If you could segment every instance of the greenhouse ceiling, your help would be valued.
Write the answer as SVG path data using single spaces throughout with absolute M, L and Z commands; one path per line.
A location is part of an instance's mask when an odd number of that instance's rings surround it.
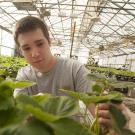
M 65 54 L 69 56 L 88 57 L 88 55 L 104 57 L 113 56 L 126 55 L 131 53 L 135 53 L 135 0 L 0 0 L 0 28 L 9 32 L 12 33 L 13 27 L 18 20 L 23 17 L 29 15 L 37 16 L 44 20 L 47 24 L 51 35 L 52 45 L 56 53 L 61 54 Z

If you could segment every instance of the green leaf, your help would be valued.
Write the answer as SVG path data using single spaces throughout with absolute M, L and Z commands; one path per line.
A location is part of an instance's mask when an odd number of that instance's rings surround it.
M 25 110 L 30 113 L 38 119 L 42 121 L 43 122 L 50 122 L 55 121 L 59 119 L 60 119 L 60 117 L 46 112 L 40 108 L 35 107 L 31 105 L 25 105 L 24 110 Z
M 15 99 L 16 99 L 17 104 L 20 109 L 23 107 L 25 107 L 25 105 L 32 105 L 34 107 L 41 108 L 41 107 L 37 101 L 33 100 L 31 96 L 26 96 L 28 95 L 19 94 L 21 95 L 17 95 Z
M 116 103 L 121 103 L 123 100 L 123 94 L 119 92 L 113 91 L 112 91 L 107 95 L 111 95 L 115 98 L 113 98 L 109 101 Z
M 16 98 L 18 105 L 19 108 L 25 110 L 25 111 L 30 113 L 38 119 L 44 122 L 53 121 L 54 121 L 60 118 L 59 116 L 56 116 L 47 112 L 36 100 L 32 99 L 32 97 L 25 95 L 18 95 Z
M 82 100 L 85 104 L 89 105 L 87 104 L 94 103 L 99 103 L 111 101 L 111 100 L 116 101 L 121 101 L 122 100 L 122 96 L 124 96 L 120 93 L 116 92 L 111 92 L 110 94 L 101 96 L 97 96 L 93 95 L 94 96 L 89 96 L 88 94 L 75 92 L 67 90 L 60 90 L 63 92 L 69 95 L 70 96 L 76 98 L 74 99 Z
M 79 112 L 79 108 L 78 101 L 70 97 L 65 96 L 62 96 L 58 97 L 52 97 L 50 98 L 45 102 L 43 107 L 45 111 L 47 111 L 49 113 L 62 117 L 68 117 L 74 115 Z
M 30 97 L 25 95 L 20 95 L 16 98 L 18 105 L 18 107 L 19 105 L 21 109 L 22 108 L 26 111 L 33 114 L 34 116 L 40 120 L 45 122 L 48 121 L 54 121 L 63 117 L 68 117 L 73 115 L 79 112 L 78 102 L 76 100 L 69 97 L 62 97 L 64 96 L 58 97 L 51 97 L 46 99 L 46 96 L 41 95 L 39 96 Z M 40 102 L 37 101 L 41 100 L 40 101 Z
M 124 126 L 125 126 L 127 121 L 125 117 L 121 111 L 115 107 L 114 106 L 110 106 L 109 110 L 111 114 L 113 122 L 113 129 L 120 135 L 135 135 L 135 133 L 133 133 L 133 132 L 129 130 L 124 128 Z
M 0 83 L 0 94 L 8 96 L 8 95 L 12 96 L 13 94 L 13 89 L 18 88 L 23 88 L 31 86 L 35 84 L 34 82 L 28 81 L 14 81 L 10 79 L 9 80 L 5 80 Z
M 13 80 L 9 79 L 5 80 L 0 83 L 0 88 L 5 87 L 3 86 L 7 86 L 9 88 L 13 88 L 14 83 Z
M 64 94 L 65 93 L 70 96 L 73 97 L 78 100 L 82 98 L 84 96 L 89 96 L 87 94 L 75 92 L 70 90 L 60 89 L 60 92 L 61 90 Z
M 97 84 L 93 85 L 92 88 L 93 92 L 96 92 L 97 94 L 101 94 L 103 90 L 101 86 Z
M 29 122 L 25 123 L 21 123 L 17 125 L 12 125 L 5 127 L 0 130 L 0 135 L 54 135 L 54 134 L 51 128 L 49 127 L 45 124 L 37 120 L 36 120 Z
M 37 102 L 42 106 L 43 106 L 45 102 L 46 102 L 48 98 L 52 97 L 52 95 L 47 93 L 45 94 L 41 93 L 41 94 L 31 96 L 32 99 Z
M 32 86 L 36 84 L 36 83 L 31 81 L 25 80 L 21 81 L 15 81 L 13 86 L 11 87 L 15 89 L 16 88 L 23 88 Z
M 56 135 L 52 132 L 54 131 L 44 123 L 37 120 L 36 120 L 34 121 L 33 121 L 22 126 L 20 132 L 19 130 L 18 135 Z
M 17 130 L 18 129 L 19 131 L 18 125 L 14 124 L 16 125 L 11 125 L 1 128 L 0 129 L 0 135 L 18 135 Z
M 13 88 L 12 90 L 13 81 L 9 80 L 5 80 L 1 82 L 0 85 L 0 95 L 5 96 L 3 95 L 8 96 L 12 96 L 13 94 Z
M 24 122 L 27 116 L 27 113 L 24 112 L 16 108 L 11 108 L 7 110 L 0 110 L 0 128 L 3 127 L 14 124 L 20 124 L 23 120 Z
M 13 107 L 14 105 L 14 101 L 13 97 L 10 97 L 6 96 L 8 97 L 2 96 L 0 94 L 0 110 L 6 110 Z
M 62 119 L 61 119 L 57 121 L 50 123 L 48 123 L 53 129 L 55 133 L 55 135 L 70 135 L 68 134 L 73 135 L 94 135 L 88 131 L 89 130 L 85 128 L 80 124 L 75 121 L 71 120 L 73 119 L 64 118 Z
M 8 96 L 8 95 L 12 96 L 13 94 L 13 89 L 18 88 L 23 88 L 31 86 L 35 84 L 34 82 L 28 81 L 14 81 L 10 79 L 9 80 L 5 80 L 0 83 L 0 94 Z
M 127 121 L 125 117 L 121 112 L 120 110 L 119 110 L 115 107 L 111 105 L 109 109 L 109 111 L 110 111 L 115 125 L 117 129 L 121 129 L 125 126 Z

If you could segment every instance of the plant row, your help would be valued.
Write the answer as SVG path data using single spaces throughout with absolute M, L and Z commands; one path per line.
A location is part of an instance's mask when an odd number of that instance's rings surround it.
M 15 57 L 0 56 L 0 76 L 4 78 L 8 77 L 15 78 L 17 74 L 18 70 L 19 69 L 27 64 L 25 60 L 23 58 Z

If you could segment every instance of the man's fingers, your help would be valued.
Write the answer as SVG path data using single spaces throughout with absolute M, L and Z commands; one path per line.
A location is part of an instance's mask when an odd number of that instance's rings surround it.
M 99 110 L 98 112 L 98 116 L 101 117 L 105 118 L 110 119 L 110 112 L 107 110 Z
M 112 124 L 111 115 L 109 111 L 109 107 L 112 106 L 116 107 L 118 109 L 123 113 L 127 120 L 127 125 L 126 123 L 125 127 L 128 127 L 129 122 L 131 118 L 130 119 L 130 115 L 131 111 L 123 104 L 119 104 L 105 103 L 103 103 L 101 104 L 98 105 L 98 109 L 97 113 L 98 111 L 99 123 L 107 127 L 110 127 L 111 129 Z
M 109 108 L 109 104 L 105 103 L 101 103 L 103 104 L 99 104 L 98 108 L 100 109 L 98 110 L 108 110 Z
M 106 127 L 111 127 L 111 124 L 110 119 L 107 119 L 100 117 L 98 120 L 100 124 Z

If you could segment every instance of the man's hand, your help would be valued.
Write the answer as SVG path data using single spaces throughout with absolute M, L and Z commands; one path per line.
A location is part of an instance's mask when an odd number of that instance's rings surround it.
M 117 135 L 117 133 L 115 133 L 112 129 L 112 122 L 111 115 L 109 111 L 109 106 L 112 105 L 114 106 L 122 112 L 127 120 L 127 122 L 125 126 L 125 128 L 129 128 L 130 115 L 131 111 L 123 104 L 112 104 L 102 103 L 104 104 L 99 104 L 98 107 L 98 115 L 99 119 L 98 119 L 100 124 L 104 127 L 107 127 L 109 129 L 110 133 L 110 135 Z

